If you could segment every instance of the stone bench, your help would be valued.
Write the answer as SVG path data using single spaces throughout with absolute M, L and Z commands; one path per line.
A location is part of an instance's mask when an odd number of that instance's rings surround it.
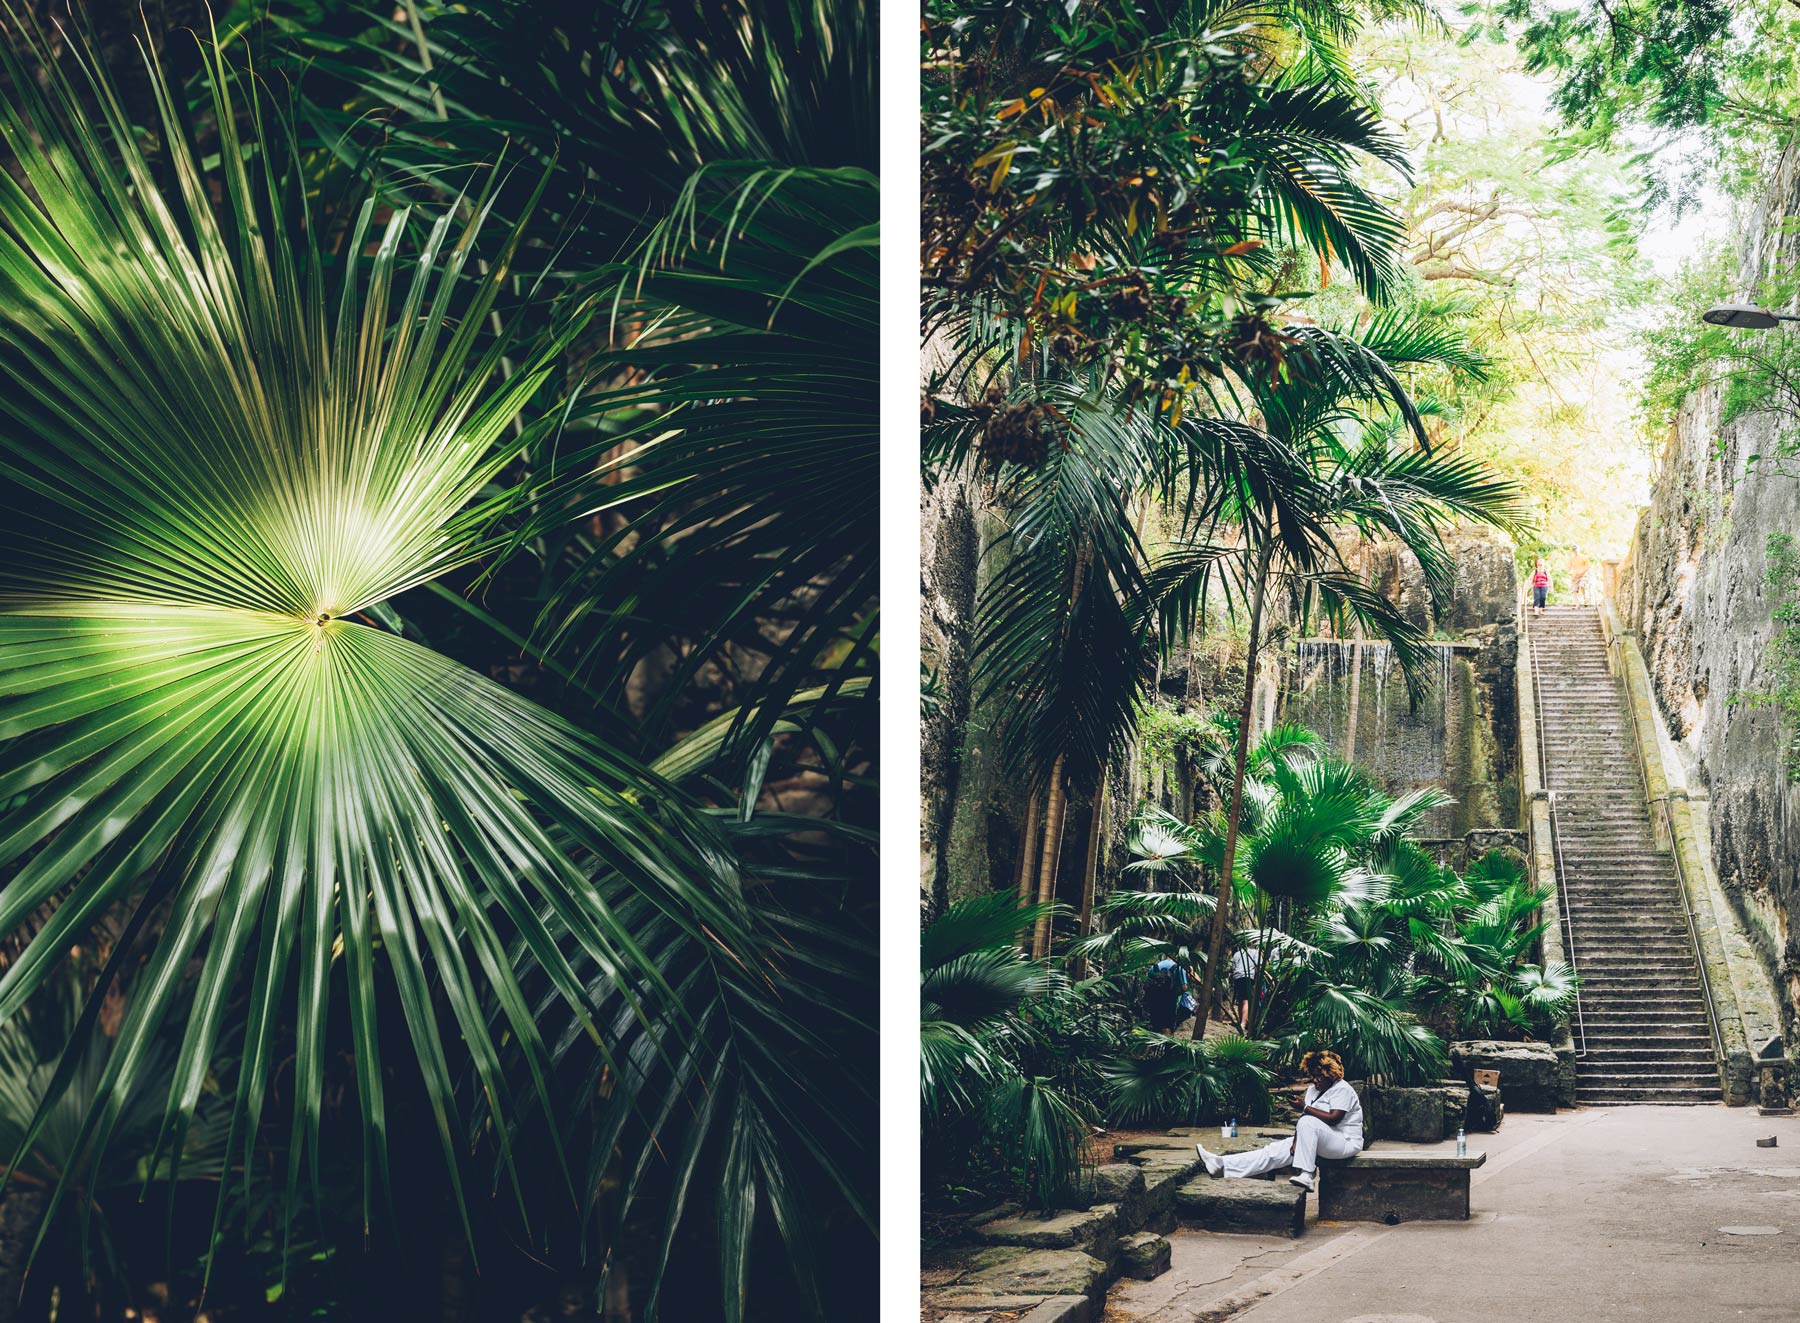
M 1320 1159 L 1318 1187 L 1318 1217 L 1327 1220 L 1397 1222 L 1415 1220 L 1466 1220 L 1470 1213 L 1470 1172 L 1486 1162 L 1486 1152 L 1471 1152 L 1465 1156 L 1366 1150 L 1349 1159 Z

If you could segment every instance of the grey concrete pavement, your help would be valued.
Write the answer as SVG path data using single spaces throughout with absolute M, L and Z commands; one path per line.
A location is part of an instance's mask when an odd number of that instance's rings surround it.
M 1560 1320 L 1787 1323 L 1800 1318 L 1800 1118 L 1759 1118 L 1752 1109 L 1632 1107 L 1572 1111 L 1553 1116 L 1510 1115 L 1498 1134 L 1470 1137 L 1490 1158 L 1474 1175 L 1471 1220 L 1465 1223 L 1353 1224 L 1313 1223 L 1300 1241 L 1182 1232 L 1172 1235 L 1172 1270 L 1154 1281 L 1120 1284 L 1110 1297 L 1106 1323 L 1553 1323 Z M 1755 1140 L 1777 1135 L 1777 1148 L 1758 1149 Z

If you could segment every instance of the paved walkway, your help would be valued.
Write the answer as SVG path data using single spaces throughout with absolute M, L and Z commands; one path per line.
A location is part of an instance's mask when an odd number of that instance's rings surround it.
M 1360 1224 L 1314 1222 L 1300 1241 L 1186 1231 L 1172 1234 L 1173 1269 L 1152 1282 L 1124 1281 L 1112 1291 L 1105 1323 L 1558 1323 L 1563 1320 L 1792 1323 L 1800 1308 L 1800 1118 L 1759 1118 L 1750 1107 L 1619 1107 L 1564 1112 L 1555 1116 L 1509 1115 L 1499 1134 L 1470 1137 L 1490 1158 L 1474 1175 L 1472 1219 L 1465 1223 Z M 1778 1148 L 1758 1149 L 1755 1139 L 1777 1135 Z

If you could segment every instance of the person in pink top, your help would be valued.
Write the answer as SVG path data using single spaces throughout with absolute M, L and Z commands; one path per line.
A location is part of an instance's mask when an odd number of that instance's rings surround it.
M 1540 615 L 1547 604 L 1547 599 L 1550 583 L 1550 576 L 1544 559 L 1540 556 L 1536 561 L 1535 569 L 1531 581 L 1534 611 Z

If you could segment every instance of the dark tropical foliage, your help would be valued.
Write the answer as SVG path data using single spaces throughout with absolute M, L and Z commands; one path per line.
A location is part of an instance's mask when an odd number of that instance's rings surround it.
M 92 46 L 8 15 L 2 132 L 20 176 L 0 179 L 0 347 L 14 388 L 0 406 L 0 805 L 0 912 L 18 947 L 0 979 L 5 1026 L 55 992 L 96 923 L 114 932 L 54 1074 L 29 1073 L 35 1105 L 6 1156 L 19 1182 L 54 1152 L 43 1233 L 127 1150 L 140 1174 L 177 1186 L 203 1159 L 221 1164 L 197 1245 L 218 1284 L 239 1264 L 267 1264 L 257 1297 L 381 1311 L 389 1289 L 295 1272 L 373 1236 L 402 1281 L 420 1238 L 444 1237 L 443 1290 L 484 1262 L 482 1316 L 516 1316 L 560 1291 L 640 1317 L 836 1316 L 873 1248 L 874 338 L 871 21 L 860 7 L 743 6 L 735 20 L 664 3 L 634 9 L 405 6 L 393 21 L 352 8 L 246 8 L 210 40 L 152 32 L 130 85 L 149 88 L 156 131 L 139 134 Z M 509 1300 L 506 1264 L 530 1257 L 543 1269 Z
M 1303 753 L 1269 758 L 1266 744 L 1246 794 L 1242 852 L 1235 867 L 1234 893 L 1251 924 L 1234 932 L 1231 945 L 1252 952 L 1261 974 L 1252 989 L 1249 1032 L 1275 1041 L 1277 1059 L 1290 1064 L 1307 1048 L 1331 1047 L 1354 1073 L 1400 1083 L 1439 1078 L 1445 1063 L 1445 1044 L 1424 1021 L 1449 1013 L 1453 1025 L 1471 1033 L 1547 1037 L 1572 1008 L 1574 981 L 1566 966 L 1528 963 L 1544 925 L 1538 915 L 1541 899 L 1516 862 L 1501 854 L 1485 856 L 1460 875 L 1434 862 L 1408 838 L 1426 813 L 1447 800 L 1441 791 L 1420 791 L 1390 801 L 1356 767 Z M 1218 810 L 1192 827 L 1154 808 L 1134 822 L 1132 870 L 1174 882 L 1175 890 L 1114 894 L 1102 912 L 1113 920 L 1107 932 L 1085 940 L 1084 950 L 1106 973 L 1138 971 L 1155 958 L 1192 959 L 1191 948 L 1155 940 L 1150 934 L 1182 930 L 1198 899 L 1185 888 L 1221 867 L 1228 825 Z

